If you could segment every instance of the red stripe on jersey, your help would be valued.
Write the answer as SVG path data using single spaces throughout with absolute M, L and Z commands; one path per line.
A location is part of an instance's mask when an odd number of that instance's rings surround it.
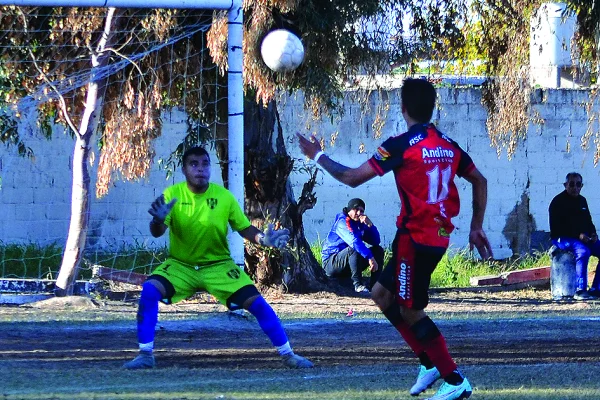
M 386 173 L 385 172 L 377 163 L 374 158 L 372 158 L 368 160 L 369 165 L 371 166 L 377 175 L 382 176 Z

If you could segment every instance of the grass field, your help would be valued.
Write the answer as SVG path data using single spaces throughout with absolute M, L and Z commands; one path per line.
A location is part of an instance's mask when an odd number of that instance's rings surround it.
M 209 301 L 188 302 L 162 308 L 156 341 L 157 368 L 149 371 L 125 371 L 120 366 L 135 355 L 135 302 L 100 302 L 95 304 L 43 303 L 19 307 L 0 305 L 0 393 L 3 399 L 304 399 L 409 399 L 408 389 L 416 377 L 416 361 L 397 333 L 379 314 L 368 298 L 313 294 L 301 296 L 287 295 L 269 300 L 282 319 L 295 350 L 315 362 L 316 368 L 298 371 L 285 369 L 252 317 L 244 318 L 228 315 L 223 307 Z M 528 290 L 508 293 L 441 292 L 433 294 L 430 309 L 432 317 L 446 336 L 450 350 L 474 387 L 473 398 L 497 400 L 578 399 L 600 399 L 600 389 L 597 378 L 600 373 L 600 302 L 551 302 L 548 290 Z M 355 311 L 355 317 L 345 317 L 350 307 Z
M 464 249 L 451 249 L 443 258 L 432 276 L 432 287 L 468 287 L 470 277 L 497 274 L 510 271 L 550 265 L 550 259 L 547 253 L 537 253 L 502 261 L 482 262 L 474 258 L 472 253 Z M 62 258 L 62 248 L 56 245 L 46 246 L 41 246 L 34 244 L 3 244 L 0 239 L 0 277 L 7 278 L 23 278 L 56 279 Z M 150 249 L 140 246 L 127 248 L 117 252 L 97 252 L 85 255 L 83 261 L 78 279 L 87 280 L 92 277 L 92 266 L 97 265 L 144 274 L 148 274 L 167 257 L 167 248 Z M 317 241 L 311 245 L 311 249 L 317 261 L 321 262 L 322 241 Z M 385 263 L 391 256 L 391 251 L 387 248 L 384 259 Z M 595 269 L 595 264 L 590 262 L 590 270 Z

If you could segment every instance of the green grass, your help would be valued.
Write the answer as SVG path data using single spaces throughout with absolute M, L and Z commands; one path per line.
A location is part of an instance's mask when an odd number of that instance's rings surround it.
M 496 275 L 511 271 L 527 269 L 544 266 L 549 266 L 551 262 L 549 255 L 545 252 L 539 252 L 505 260 L 486 262 L 476 259 L 471 252 L 466 249 L 462 249 L 458 251 L 448 251 L 444 256 L 436 269 L 432 275 L 431 287 L 466 287 L 470 286 L 470 277 L 490 275 Z
M 465 249 L 454 250 L 450 248 L 432 275 L 431 287 L 465 287 L 470 286 L 469 279 L 474 276 L 495 275 L 510 271 L 550 265 L 550 257 L 544 252 L 501 261 L 483 262 L 475 258 L 472 253 Z M 36 244 L 5 244 L 0 241 L 0 276 L 7 278 L 55 279 L 61 264 L 63 250 L 59 245 L 40 246 Z M 167 257 L 167 248 L 149 249 L 139 245 L 135 245 L 117 252 L 89 252 L 85 254 L 81 267 L 79 279 L 91 279 L 93 265 L 100 265 L 116 269 L 132 271 L 144 274 L 148 274 Z M 322 265 L 321 254 L 324 240 L 319 239 L 311 245 L 311 251 L 318 262 Z M 391 251 L 388 247 L 385 252 L 384 265 L 391 259 Z M 590 264 L 590 268 L 595 268 L 596 258 Z
M 5 244 L 0 241 L 0 272 L 2 277 L 9 278 L 27 278 L 50 279 L 55 278 L 55 274 L 58 270 L 61 263 L 63 249 L 56 245 L 42 246 L 35 244 L 18 245 L 16 244 Z
M 449 249 L 442 259 L 432 276 L 431 287 L 441 288 L 454 287 L 466 287 L 470 286 L 470 278 L 478 276 L 495 275 L 511 271 L 526 269 L 544 266 L 549 266 L 551 262 L 549 255 L 545 252 L 539 252 L 506 260 L 486 262 L 479 260 L 474 257 L 473 253 L 466 249 L 458 249 L 460 250 Z M 321 251 L 325 240 L 318 240 L 311 245 L 311 249 L 316 259 L 322 265 Z M 386 265 L 391 258 L 392 253 L 390 248 L 386 248 L 384 256 L 384 265 Z M 364 275 L 369 277 L 369 272 L 365 271 Z M 595 264 L 590 261 L 590 268 Z
M 0 241 L 0 276 L 6 278 L 56 279 L 62 260 L 63 248 L 57 245 L 40 246 L 36 244 L 6 244 Z M 83 258 L 78 279 L 91 279 L 93 265 L 100 265 L 121 270 L 129 270 L 143 274 L 147 274 L 159 264 L 167 258 L 167 248 L 153 249 L 148 249 L 141 246 L 132 246 L 117 252 L 87 252 Z
M 88 368 L 71 368 L 59 364 L 54 368 L 40 368 L 36 362 L 27 368 L 20 365 L 9 364 L 0 368 L 3 375 L 3 398 L 13 400 L 71 399 L 125 400 L 170 399 L 192 399 L 303 400 L 402 400 L 411 398 L 407 390 L 414 381 L 415 370 L 413 365 L 378 365 L 323 367 L 302 373 L 295 371 L 276 369 L 253 370 L 165 368 L 143 371 L 125 371 L 114 367 L 94 368 L 91 361 Z M 575 362 L 557 365 L 470 365 L 463 368 L 473 386 L 473 398 L 492 400 L 564 400 L 597 399 L 600 394 L 595 377 L 599 370 L 597 364 L 589 363 L 583 367 Z M 426 393 L 432 395 L 438 385 Z M 55 379 L 58 373 L 62 379 Z

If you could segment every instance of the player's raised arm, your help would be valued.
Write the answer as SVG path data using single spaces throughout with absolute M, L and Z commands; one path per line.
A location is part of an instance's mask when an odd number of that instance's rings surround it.
M 164 222 L 167 216 L 177 201 L 176 197 L 168 203 L 165 202 L 164 195 L 160 195 L 151 205 L 151 207 L 148 211 L 149 214 L 153 216 L 153 218 L 150 222 L 150 231 L 153 237 L 159 237 L 163 235 L 166 231 L 167 227 Z
M 299 140 L 300 148 L 303 154 L 316 162 L 328 172 L 333 177 L 337 180 L 353 188 L 358 186 L 366 182 L 376 176 L 376 174 L 372 167 L 366 162 L 356 168 L 351 168 L 338 163 L 334 161 L 325 154 L 315 136 L 311 136 L 311 140 L 307 139 L 301 133 L 296 133 Z

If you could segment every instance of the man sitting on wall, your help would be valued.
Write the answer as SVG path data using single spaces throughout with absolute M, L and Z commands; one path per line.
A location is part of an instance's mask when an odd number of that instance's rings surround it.
M 565 190 L 554 197 L 549 206 L 549 219 L 551 239 L 556 246 L 562 250 L 569 250 L 574 253 L 576 262 L 576 292 L 574 298 L 578 300 L 586 300 L 592 298 L 600 298 L 600 276 L 597 270 L 589 292 L 587 279 L 588 271 L 588 262 L 591 255 L 600 257 L 600 244 L 596 230 L 592 220 L 587 201 L 580 193 L 583 186 L 582 177 L 578 172 L 572 172 L 567 174 L 564 185 Z
M 373 284 L 377 281 L 380 271 L 383 266 L 384 251 L 380 244 L 380 236 L 377 228 L 365 213 L 365 202 L 357 197 L 350 200 L 347 206 L 335 216 L 335 221 L 327 237 L 322 250 L 322 256 L 323 266 L 328 277 L 351 277 L 356 293 L 368 293 Z M 368 267 L 371 273 L 370 285 L 366 287 L 362 282 L 362 273 Z

